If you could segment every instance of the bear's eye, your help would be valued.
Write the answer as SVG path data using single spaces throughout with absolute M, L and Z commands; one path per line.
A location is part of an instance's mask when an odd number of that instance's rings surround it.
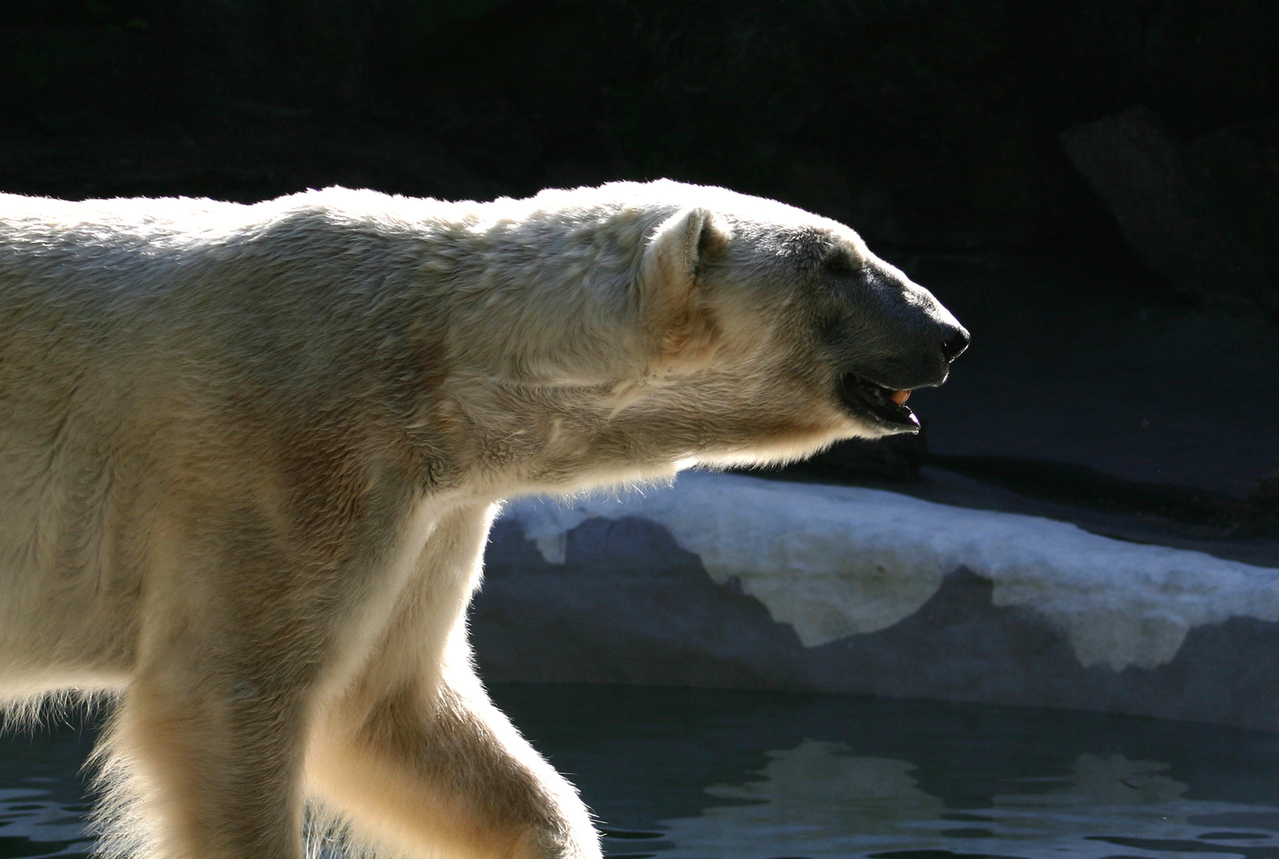
M 863 267 L 862 260 L 855 256 L 847 247 L 837 246 L 830 250 L 823 261 L 823 266 L 828 273 L 839 276 L 845 276 L 857 274 Z

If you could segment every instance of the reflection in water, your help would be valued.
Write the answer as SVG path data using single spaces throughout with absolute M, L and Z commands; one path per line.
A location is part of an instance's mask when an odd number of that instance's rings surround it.
M 610 834 L 605 845 L 611 855 L 665 859 L 852 859 L 941 859 L 997 856 L 1033 859 L 1102 859 L 1106 857 L 1279 859 L 1279 735 L 1209 726 L 1102 715 L 868 699 L 694 691 L 510 686 L 494 691 L 502 704 L 562 771 L 571 772 Z
M 910 775 L 915 766 L 903 761 L 851 756 L 844 744 L 804 741 L 794 750 L 769 753 L 774 760 L 759 773 L 760 780 L 710 786 L 706 792 L 716 798 L 753 801 L 746 806 L 712 806 L 696 817 L 661 821 L 667 839 L 677 846 L 662 859 L 777 857 L 923 856 L 947 853 L 1033 857 L 1113 857 L 1116 842 L 1134 849 L 1132 856 L 1162 856 L 1180 852 L 1216 852 L 1210 842 L 1268 844 L 1270 855 L 1279 855 L 1279 841 L 1269 832 L 1213 832 L 1217 828 L 1189 823 L 1195 816 L 1276 811 L 1271 807 L 1182 800 L 1188 786 L 1164 775 L 1167 764 L 1130 760 L 1119 753 L 1106 758 L 1085 754 L 1076 758 L 1069 776 L 1009 778 L 1029 790 L 993 796 L 991 806 L 978 813 L 949 813 L 941 798 L 924 793 Z M 1164 842 L 1155 850 L 1147 848 L 1157 840 Z
M 498 702 L 562 771 L 570 774 L 603 822 L 610 856 L 668 859 L 851 859 L 969 859 L 994 856 L 1033 859 L 1111 859 L 1115 857 L 1279 859 L 1279 736 L 1193 724 L 1017 709 L 831 697 L 605 687 L 505 686 L 493 690 Z M 84 785 L 77 773 L 91 743 L 91 729 L 65 730 L 0 740 L 0 858 L 85 855 L 92 843 L 83 833 Z
M 772 761 L 758 774 L 762 778 L 737 784 L 718 784 L 705 789 L 712 798 L 750 801 L 749 805 L 715 805 L 696 817 L 661 821 L 667 836 L 677 847 L 668 857 L 847 856 L 851 847 L 876 848 L 897 847 L 902 824 L 936 819 L 946 810 L 943 801 L 920 790 L 910 773 L 914 765 L 905 761 L 851 756 L 844 744 L 806 740 L 793 750 L 769 752 Z

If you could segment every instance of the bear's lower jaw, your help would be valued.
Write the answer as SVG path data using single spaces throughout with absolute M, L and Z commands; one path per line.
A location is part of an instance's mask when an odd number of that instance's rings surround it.
M 918 432 L 920 426 L 918 418 L 905 404 L 910 392 L 895 390 L 879 385 L 853 373 L 846 373 L 840 377 L 837 383 L 837 396 L 843 407 L 855 417 L 871 424 L 887 433 Z

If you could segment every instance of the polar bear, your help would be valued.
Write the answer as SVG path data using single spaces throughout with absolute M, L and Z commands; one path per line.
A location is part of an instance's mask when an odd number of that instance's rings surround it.
M 663 182 L 544 192 L 529 199 L 453 203 L 331 188 L 246 206 L 188 198 L 73 202 L 0 196 L 0 683 L 11 711 L 30 711 L 57 689 L 119 696 L 100 751 L 116 850 L 177 859 L 298 859 L 307 807 L 335 823 L 353 849 L 399 856 L 599 857 L 598 840 L 583 802 L 490 703 L 472 667 L 464 620 L 490 524 L 503 498 L 665 478 L 688 466 L 764 463 L 803 457 L 839 439 L 915 431 L 908 392 L 941 383 L 969 335 L 931 294 L 873 255 L 850 228 L 785 205 L 713 188 Z

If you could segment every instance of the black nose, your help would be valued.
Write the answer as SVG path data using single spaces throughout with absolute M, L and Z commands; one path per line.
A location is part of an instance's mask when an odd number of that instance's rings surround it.
M 952 361 L 965 351 L 969 344 L 970 340 L 969 334 L 963 327 L 958 327 L 950 337 L 944 341 L 941 348 L 944 356 L 948 362 Z

